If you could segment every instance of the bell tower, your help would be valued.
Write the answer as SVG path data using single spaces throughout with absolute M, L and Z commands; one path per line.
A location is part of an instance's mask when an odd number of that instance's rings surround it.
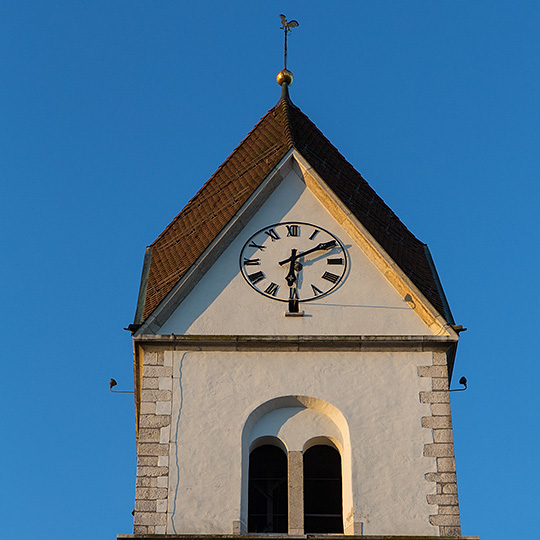
M 285 69 L 278 76 L 282 96 L 146 251 L 133 333 L 137 445 L 137 468 L 134 534 L 118 538 L 140 538 L 150 535 L 207 537 L 268 534 L 293 535 L 341 534 L 391 538 L 461 537 L 449 391 L 460 327 L 456 326 L 427 246 L 417 239 L 288 95 L 293 73 Z M 283 19 L 285 38 L 295 22 Z

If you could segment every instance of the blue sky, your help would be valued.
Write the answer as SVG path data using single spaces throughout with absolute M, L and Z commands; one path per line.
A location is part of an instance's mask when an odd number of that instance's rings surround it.
M 36 537 L 59 540 L 108 538 L 131 532 L 135 477 L 134 405 L 131 395 L 109 393 L 109 377 L 117 378 L 121 389 L 132 389 L 131 335 L 123 330 L 133 319 L 145 246 L 151 243 L 280 96 L 275 76 L 283 64 L 279 13 L 300 21 L 289 42 L 289 66 L 295 76 L 290 95 L 414 233 L 429 245 L 457 323 L 467 327 L 459 345 L 454 382 L 466 374 L 470 389 L 451 395 L 463 534 L 494 540 L 524 537 L 535 528 L 539 504 L 539 393 L 538 314 L 540 126 L 540 3 L 529 1 L 281 1 L 158 1 L 0 0 L 0 148 L 1 304 L 3 313 L 2 472 L 3 537 L 15 540 Z

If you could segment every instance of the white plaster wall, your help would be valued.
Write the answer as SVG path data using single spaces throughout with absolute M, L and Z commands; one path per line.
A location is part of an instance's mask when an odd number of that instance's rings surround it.
M 318 201 L 295 172 L 291 171 L 244 229 L 200 281 L 157 333 L 164 334 L 265 335 L 431 335 L 430 331 L 391 285 Z M 255 232 L 266 226 L 283 221 L 298 221 L 316 224 L 337 235 L 346 248 L 350 262 L 345 281 L 332 293 L 317 300 L 299 304 L 307 315 L 297 318 L 283 317 L 288 305 L 263 296 L 251 288 L 242 277 L 239 267 L 239 254 L 246 240 Z
M 425 481 L 424 473 L 436 470 L 435 458 L 423 457 L 424 444 L 430 442 L 431 432 L 421 427 L 421 417 L 430 415 L 429 405 L 419 403 L 419 390 L 429 391 L 430 380 L 417 376 L 417 365 L 431 364 L 431 353 L 277 352 L 176 352 L 174 356 L 170 473 L 168 533 L 231 534 L 233 521 L 241 519 L 242 508 L 242 430 L 250 413 L 266 401 L 287 395 L 311 396 L 332 404 L 344 415 L 349 428 L 351 455 L 347 457 L 351 462 L 353 509 L 344 508 L 345 517 L 354 510 L 354 522 L 364 522 L 364 534 L 373 535 L 438 535 L 438 529 L 430 525 L 428 516 L 433 512 L 426 500 L 426 495 L 433 492 L 435 484 Z M 313 416 L 309 422 L 325 430 L 334 429 L 318 416 Z M 279 419 L 273 418 L 266 427 L 273 425 L 279 434 Z M 286 414 L 281 420 L 284 435 L 288 428 Z M 288 437 L 297 447 L 301 444 L 289 431 Z

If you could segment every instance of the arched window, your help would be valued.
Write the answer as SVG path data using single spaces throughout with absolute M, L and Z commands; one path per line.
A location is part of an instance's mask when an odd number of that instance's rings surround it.
M 283 450 L 277 446 L 265 444 L 256 448 L 250 453 L 249 465 L 248 508 L 248 531 L 258 533 L 288 533 L 287 457 Z
M 305 534 L 316 533 L 343 533 L 342 496 L 341 456 L 335 448 L 324 445 L 317 445 L 310 448 L 304 452 L 304 530 Z

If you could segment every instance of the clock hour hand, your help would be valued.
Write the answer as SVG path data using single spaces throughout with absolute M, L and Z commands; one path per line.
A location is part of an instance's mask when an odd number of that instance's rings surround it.
M 297 254 L 296 255 L 296 250 L 293 250 L 295 254 L 289 258 L 279 262 L 279 265 L 283 265 L 290 261 L 292 265 L 295 260 L 304 256 L 320 250 L 326 250 L 337 245 L 337 242 L 334 240 L 327 242 L 318 244 L 317 246 L 311 249 L 301 253 Z
M 289 287 L 292 287 L 296 281 L 295 268 L 295 263 L 297 258 L 296 253 L 296 249 L 292 249 L 291 252 L 289 272 L 285 278 Z

